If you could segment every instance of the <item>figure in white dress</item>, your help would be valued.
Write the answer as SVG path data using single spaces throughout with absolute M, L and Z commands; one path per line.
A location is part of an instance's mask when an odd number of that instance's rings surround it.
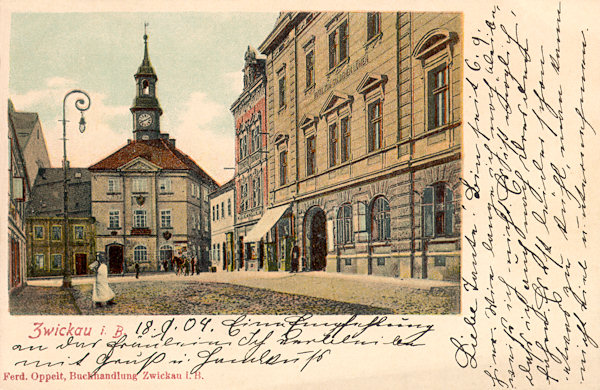
M 95 270 L 96 272 L 96 276 L 92 292 L 92 300 L 97 307 L 102 306 L 103 303 L 106 303 L 107 305 L 111 305 L 115 304 L 114 300 L 115 294 L 109 286 L 108 281 L 108 272 L 106 264 L 103 262 L 100 256 L 96 261 L 90 265 L 90 269 Z

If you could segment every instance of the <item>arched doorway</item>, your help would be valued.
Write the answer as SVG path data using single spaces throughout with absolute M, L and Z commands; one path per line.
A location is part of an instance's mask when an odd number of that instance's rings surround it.
M 123 272 L 123 246 L 119 244 L 112 244 L 107 247 L 109 273 L 114 274 L 118 274 Z
M 306 214 L 304 220 L 304 251 L 306 258 L 308 268 L 315 271 L 324 270 L 326 265 L 327 247 L 326 216 L 324 211 L 320 207 L 316 206 L 310 209 Z

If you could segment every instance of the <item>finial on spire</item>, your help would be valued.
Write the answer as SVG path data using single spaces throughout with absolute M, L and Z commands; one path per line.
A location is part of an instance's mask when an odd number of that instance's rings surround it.
M 146 29 L 148 25 L 149 27 L 149 23 L 148 22 L 144 22 L 144 41 L 147 41 L 148 36 L 147 35 L 147 31 Z

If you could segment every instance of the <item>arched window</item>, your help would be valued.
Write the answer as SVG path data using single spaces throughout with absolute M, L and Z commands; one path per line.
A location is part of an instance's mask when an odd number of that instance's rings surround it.
M 173 250 L 172 246 L 168 245 L 164 245 L 160 247 L 159 254 L 161 263 L 165 261 L 169 262 L 170 263 L 172 259 L 173 254 Z
M 373 241 L 380 241 L 389 240 L 391 235 L 390 222 L 390 210 L 389 203 L 385 197 L 378 197 L 373 202 L 371 210 L 371 236 Z
M 352 212 L 352 206 L 349 204 L 343 204 L 338 210 L 336 223 L 337 223 L 336 230 L 337 228 L 337 243 L 341 245 L 354 242 L 353 241 Z
M 423 236 L 428 237 L 449 236 L 453 234 L 453 217 L 454 209 L 452 189 L 445 183 L 437 183 L 427 187 L 423 190 L 422 209 L 422 216 Z
M 148 80 L 143 80 L 142 83 L 142 91 L 143 95 L 149 95 L 150 91 L 149 84 Z
M 134 248 L 134 261 L 137 262 L 146 262 L 147 260 L 147 249 L 144 245 L 139 245 Z

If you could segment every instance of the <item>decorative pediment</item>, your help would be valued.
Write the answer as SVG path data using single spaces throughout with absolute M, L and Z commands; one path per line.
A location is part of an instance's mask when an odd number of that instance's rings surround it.
M 437 28 L 430 31 L 421 38 L 415 47 L 412 55 L 417 59 L 423 60 L 442 50 L 443 49 L 448 47 L 458 40 L 458 36 L 455 32 L 451 32 L 445 29 L 441 29 Z
M 316 126 L 318 122 L 318 118 L 319 117 L 310 115 L 304 114 L 306 115 L 303 115 L 299 122 L 299 127 L 304 130 L 305 130 L 310 127 Z
M 364 95 L 364 94 L 377 87 L 386 83 L 388 79 L 386 75 L 370 73 L 367 73 L 363 78 L 359 84 L 356 91 Z
M 288 141 L 289 137 L 286 133 L 286 135 L 280 133 L 276 135 L 275 134 L 274 140 L 275 141 L 273 141 L 275 145 L 278 145 Z
M 342 93 L 343 92 L 332 91 L 326 100 L 319 114 L 319 117 L 323 117 L 347 104 L 351 104 L 353 100 L 353 96 L 348 94 Z
M 161 169 L 161 167 L 155 164 L 154 164 L 142 157 L 137 157 L 132 160 L 118 168 L 119 171 L 134 171 L 139 172 L 141 171 L 146 172 L 150 172 L 157 171 Z

